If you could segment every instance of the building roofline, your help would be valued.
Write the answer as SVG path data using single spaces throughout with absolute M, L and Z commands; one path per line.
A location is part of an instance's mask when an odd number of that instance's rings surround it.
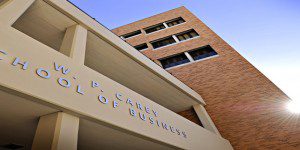
M 182 8 L 188 9 L 184 6 L 179 6 L 181 7 L 177 7 L 163 12 L 153 15 L 150 16 L 145 18 L 134 21 L 120 26 L 109 30 L 114 30 L 124 26 L 125 26 L 141 21 L 146 20 L 146 19 L 154 17 L 165 13 L 171 11 Z

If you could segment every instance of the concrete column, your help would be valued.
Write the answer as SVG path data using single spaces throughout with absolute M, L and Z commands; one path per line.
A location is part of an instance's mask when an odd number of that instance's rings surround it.
M 79 127 L 79 118 L 62 112 L 57 112 L 59 113 L 55 113 L 40 117 L 40 118 L 32 146 L 32 150 L 77 150 L 78 131 Z
M 5 0 L 1 6 L 0 7 L 0 25 L 11 26 L 26 10 L 32 5 L 35 0 Z
M 208 114 L 205 109 L 201 104 L 197 104 L 199 105 L 194 105 L 193 107 L 196 113 L 203 125 L 205 129 L 209 130 L 221 136 L 221 135 L 216 127 Z
M 82 65 L 84 65 L 85 55 L 86 48 L 87 34 L 87 29 L 86 29 L 80 25 L 75 25 L 68 28 L 67 29 L 61 46 L 60 51 L 62 53 L 70 57 L 76 62 Z
M 184 53 L 190 61 L 190 62 L 194 62 L 194 60 L 191 55 L 187 52 L 184 52 Z

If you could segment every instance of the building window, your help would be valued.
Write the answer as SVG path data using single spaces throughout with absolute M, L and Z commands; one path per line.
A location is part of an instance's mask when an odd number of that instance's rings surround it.
M 186 22 L 185 21 L 183 18 L 179 17 L 180 18 L 173 19 L 169 21 L 166 22 L 167 25 L 166 26 L 162 23 L 149 27 L 144 29 L 146 33 L 147 34 L 157 31 L 162 30 L 166 28 L 167 27 L 165 26 L 170 27 Z
M 216 55 L 217 55 L 217 52 L 212 49 L 209 45 L 190 51 L 186 53 L 188 54 L 183 53 L 177 54 L 173 56 L 165 58 L 159 60 L 163 68 L 165 69 L 169 68 L 183 64 L 189 63 L 198 60 L 202 59 Z M 189 55 L 193 58 L 188 59 L 187 55 Z
M 162 23 L 148 28 L 146 29 L 144 29 L 147 34 L 157 31 L 161 30 L 166 28 Z
M 200 36 L 199 35 L 195 30 L 191 30 L 181 33 L 177 34 L 176 37 L 180 40 L 178 41 L 182 41 L 196 37 Z
M 141 34 L 141 30 L 138 30 L 133 32 L 120 36 L 123 37 L 124 39 L 128 38 Z
M 170 21 L 169 21 L 166 23 L 168 27 L 174 26 L 185 22 L 186 21 L 182 18 L 181 17 L 174 19 Z
M 176 43 L 175 39 L 171 36 L 169 37 L 155 41 L 156 42 L 151 42 L 152 45 L 154 49 L 165 46 L 175 43 Z
M 139 51 L 147 49 L 148 47 L 146 43 L 142 43 L 144 44 L 141 44 L 133 47 Z
M 186 57 L 187 56 L 183 53 L 176 55 L 166 58 L 160 60 L 161 63 L 163 68 L 165 69 L 168 68 L 176 66 L 190 62 L 190 60 Z
M 192 57 L 194 60 L 198 60 L 208 57 L 212 56 L 217 55 L 217 52 L 213 50 L 210 46 L 204 46 L 206 47 L 202 47 L 198 49 L 188 52 Z

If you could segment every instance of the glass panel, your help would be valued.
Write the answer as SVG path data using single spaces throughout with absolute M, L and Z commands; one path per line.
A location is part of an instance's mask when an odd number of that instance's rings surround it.
M 169 37 L 165 39 L 164 39 L 151 43 L 152 44 L 154 49 L 157 48 L 168 45 L 172 44 L 176 42 L 173 38 L 174 37 Z
M 133 47 L 136 49 L 140 51 L 141 50 L 147 49 L 148 47 L 146 43 L 139 45 Z
M 189 52 L 189 53 L 192 57 L 194 60 L 198 60 L 208 57 L 212 56 L 217 55 L 217 51 L 216 53 L 210 46 L 207 46 L 200 48 L 196 50 Z
M 192 38 L 199 36 L 199 35 L 196 31 L 192 30 L 190 30 L 190 31 L 178 34 L 177 37 L 180 41 L 186 40 Z M 183 36 L 183 38 L 178 38 L 182 36 Z
M 171 21 L 167 22 L 167 25 L 170 27 L 175 25 L 180 24 L 186 21 L 182 20 L 184 19 L 180 17 L 180 18 L 175 19 Z
M 178 38 L 180 41 L 185 40 L 185 38 L 181 35 L 179 35 Z
M 161 60 L 161 65 L 162 63 L 163 68 L 166 68 L 164 69 L 169 68 L 175 66 L 176 66 L 190 62 L 188 58 L 187 58 L 185 54 L 181 53 L 183 54 L 181 54 L 167 58 Z
M 194 37 L 198 36 L 199 35 L 195 32 L 191 32 L 191 36 Z
M 166 27 L 162 24 L 158 24 L 158 25 L 151 27 L 147 29 L 145 29 L 145 31 L 147 34 L 150 33 L 164 29 Z
M 141 34 L 141 31 L 139 30 L 137 31 L 136 31 L 123 35 L 124 38 L 128 38 Z
M 184 36 L 185 40 L 190 38 L 191 37 L 187 34 L 182 35 Z

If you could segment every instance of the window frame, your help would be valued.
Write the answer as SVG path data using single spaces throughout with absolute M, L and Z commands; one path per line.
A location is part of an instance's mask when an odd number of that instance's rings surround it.
M 172 36 L 167 36 L 163 38 L 158 39 L 150 42 L 151 46 L 152 44 L 153 50 L 156 50 L 160 48 L 168 46 L 173 45 L 177 43 L 173 36 L 171 35 Z M 175 42 L 167 45 L 166 45 L 158 47 L 155 48 L 153 44 L 154 43 L 160 41 L 162 41 L 169 38 L 172 38 L 174 41 Z
M 162 58 L 158 59 L 159 63 L 160 62 L 163 69 L 167 70 L 183 66 L 198 62 L 213 58 L 218 57 L 219 57 L 219 53 L 214 50 L 210 45 L 206 45 L 204 46 L 190 50 L 175 54 Z M 177 55 L 181 55 L 181 54 L 185 55 L 189 61 L 189 62 L 174 66 L 166 68 L 163 67 L 162 60 L 172 57 L 176 56 Z M 193 56 L 189 53 L 191 52 L 205 48 L 205 47 L 209 47 L 217 54 L 209 56 L 204 58 L 195 60 Z M 189 55 L 193 58 L 189 59 L 189 56 L 186 55 Z
M 170 19 L 172 20 L 165 21 L 161 23 L 156 24 L 149 27 L 143 28 L 144 32 L 145 30 L 146 35 L 161 31 L 166 29 L 171 28 L 176 26 L 181 25 L 187 22 L 181 17 L 177 17 L 179 18 Z M 159 25 L 160 24 L 164 24 L 162 25 L 166 27 L 164 28 L 163 29 L 148 33 L 146 33 L 146 30 L 157 25 Z M 177 19 L 178 19 L 181 18 L 184 22 L 171 26 L 168 26 L 167 23 L 169 23 Z
M 180 17 L 175 18 L 167 21 L 165 22 L 168 27 L 170 28 L 174 26 L 180 25 L 185 23 L 187 22 L 183 19 L 184 18 L 180 16 Z M 181 23 L 179 23 L 175 25 L 171 26 L 170 26 L 167 24 L 177 20 L 180 20 L 181 19 L 184 21 Z
M 142 29 L 144 30 L 146 34 L 151 34 L 155 32 L 156 32 L 167 29 L 168 27 L 167 28 L 164 24 L 164 21 L 163 23 L 159 23 L 149 27 L 145 28 Z M 162 28 L 162 29 L 151 32 L 147 33 L 146 29 L 147 30 L 148 30 L 152 28 L 154 28 L 162 25 L 164 28 Z
M 126 34 L 124 34 L 119 37 L 125 38 L 123 39 L 128 39 L 142 34 L 142 31 L 140 29 Z M 137 34 L 126 38 L 123 36 L 129 35 L 135 33 L 136 32 L 141 32 Z
M 212 57 L 219 55 L 210 45 L 205 45 L 207 46 L 203 46 L 192 50 L 187 51 L 187 53 L 191 56 L 194 61 L 197 61 Z M 190 53 L 197 51 L 202 51 L 206 49 L 207 48 L 208 48 L 212 50 L 212 52 L 216 53 L 213 55 L 208 56 L 203 58 L 198 59 L 194 59 L 196 58 Z
M 137 45 L 133 46 L 136 50 L 141 51 L 147 50 L 149 48 L 147 44 L 148 43 L 144 43 Z M 141 45 L 146 45 L 146 48 L 139 50 L 135 47 L 143 46 Z
M 182 42 L 196 38 L 200 37 L 200 35 L 197 31 L 193 29 L 188 29 L 190 30 L 185 31 L 175 34 L 175 36 L 179 39 L 178 35 L 179 36 L 181 36 L 185 39 L 183 40 L 179 40 L 179 43 Z M 189 36 L 192 35 L 188 32 L 193 32 L 193 31 L 198 35 L 193 37 Z M 183 35 L 186 35 L 190 38 L 186 39 L 186 37 Z M 190 34 L 187 34 L 188 33 Z
M 162 68 L 166 70 L 167 69 L 173 68 L 179 66 L 180 66 L 191 63 L 191 62 L 187 56 L 183 53 L 176 53 L 178 54 L 170 55 L 170 56 L 158 59 L 158 60 L 160 63 L 162 67 Z M 178 65 L 177 65 L 165 68 L 162 62 L 164 60 L 169 59 L 173 57 L 180 56 L 178 55 L 182 55 L 186 57 L 186 61 L 187 60 L 189 61 Z

